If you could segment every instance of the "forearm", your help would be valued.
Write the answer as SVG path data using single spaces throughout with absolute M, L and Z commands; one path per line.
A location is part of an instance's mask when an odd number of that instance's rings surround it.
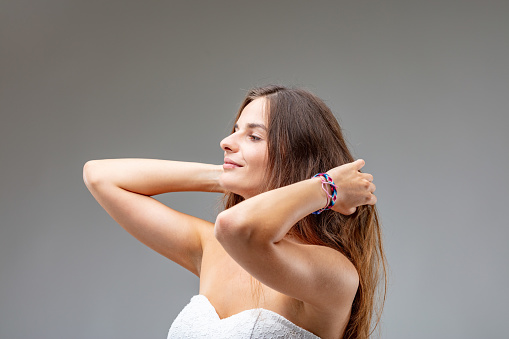
M 327 202 L 327 197 L 321 186 L 321 179 L 313 178 L 260 194 L 244 201 L 221 213 L 216 220 L 216 235 L 220 241 L 229 239 L 236 240 L 278 242 L 284 237 L 294 224 L 307 215 L 325 206 Z
M 316 177 L 260 194 L 244 201 L 221 213 L 216 220 L 216 237 L 225 241 L 236 241 L 236 238 L 266 242 L 278 242 L 284 237 L 294 224 L 309 214 L 324 207 L 328 201 L 326 192 L 322 188 L 321 179 Z M 372 182 L 373 178 L 371 174 L 361 173 L 360 169 L 365 165 L 362 159 L 334 168 L 327 172 L 332 178 L 337 189 L 337 199 L 331 210 L 347 215 L 354 213 L 357 207 L 363 205 L 374 205 L 377 200 L 374 194 L 375 186 Z
M 217 165 L 187 162 L 152 159 L 106 159 L 102 160 L 93 160 L 86 163 L 83 172 L 84 180 L 87 186 L 113 185 L 129 191 L 149 196 L 170 192 L 189 191 L 222 192 L 222 189 L 218 183 L 218 179 L 222 171 L 222 167 Z

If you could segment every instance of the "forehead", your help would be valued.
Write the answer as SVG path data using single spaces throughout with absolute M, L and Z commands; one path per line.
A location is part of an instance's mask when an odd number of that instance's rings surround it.
M 243 124 L 254 123 L 267 125 L 266 106 L 266 99 L 263 97 L 255 99 L 251 102 L 243 109 L 239 118 L 237 121 L 237 124 Z

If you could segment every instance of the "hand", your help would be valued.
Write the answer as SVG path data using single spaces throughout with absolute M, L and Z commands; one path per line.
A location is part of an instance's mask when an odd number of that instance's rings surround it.
M 337 187 L 337 199 L 335 204 L 332 208 L 332 210 L 345 215 L 353 214 L 358 206 L 365 205 L 373 205 L 376 203 L 377 199 L 373 193 L 377 187 L 372 183 L 373 177 L 371 174 L 358 172 L 365 165 L 365 161 L 361 159 L 351 162 L 332 169 L 326 173 L 330 175 Z

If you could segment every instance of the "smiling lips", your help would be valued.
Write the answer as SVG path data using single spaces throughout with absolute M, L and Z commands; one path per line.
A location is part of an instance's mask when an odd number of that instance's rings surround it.
M 243 167 L 240 165 L 228 158 L 225 158 L 224 160 L 223 169 L 229 169 Z

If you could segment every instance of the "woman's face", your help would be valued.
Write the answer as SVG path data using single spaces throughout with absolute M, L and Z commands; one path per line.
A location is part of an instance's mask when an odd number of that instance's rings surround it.
M 240 195 L 247 199 L 262 192 L 262 185 L 268 162 L 267 139 L 267 119 L 265 107 L 266 99 L 262 97 L 254 100 L 243 109 L 239 118 L 236 123 L 235 128 L 233 133 L 222 140 L 220 145 L 224 152 L 224 162 L 223 166 L 224 172 L 221 176 L 220 181 L 222 187 L 229 191 Z

